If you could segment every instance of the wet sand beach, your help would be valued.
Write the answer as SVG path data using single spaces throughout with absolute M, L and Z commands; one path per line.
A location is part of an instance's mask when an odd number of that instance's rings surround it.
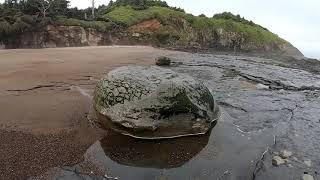
M 93 91 L 96 81 L 113 68 L 129 64 L 149 65 L 153 63 L 153 59 L 163 51 L 148 47 L 84 47 L 79 48 L 35 49 L 1 50 L 0 55 L 0 173 L 0 179 L 23 179 L 41 174 L 53 167 L 74 164 L 80 161 L 87 148 L 102 136 L 104 132 L 90 126 L 87 121 L 86 116 L 90 108 L 90 97 Z

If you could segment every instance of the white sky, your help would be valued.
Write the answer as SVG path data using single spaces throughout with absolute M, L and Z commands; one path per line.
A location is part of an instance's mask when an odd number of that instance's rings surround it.
M 186 12 L 196 15 L 204 13 L 208 16 L 226 11 L 241 15 L 250 20 L 267 28 L 281 37 L 287 40 L 303 52 L 306 56 L 320 59 L 320 0 L 266 0 L 268 1 L 260 0 L 197 0 L 199 1 L 191 0 L 167 0 L 168 4 L 172 6 L 180 7 L 186 10 Z M 91 5 L 91 0 L 71 0 L 71 7 L 85 8 Z M 97 5 L 103 4 L 108 4 L 110 0 L 96 0 Z

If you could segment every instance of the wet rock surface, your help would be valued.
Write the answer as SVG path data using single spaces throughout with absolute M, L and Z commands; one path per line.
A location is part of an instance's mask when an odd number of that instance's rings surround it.
M 98 114 L 99 122 L 105 127 L 133 137 L 147 139 L 155 139 L 170 138 L 193 135 L 206 134 L 211 127 L 213 122 L 219 118 L 219 109 L 209 89 L 202 83 L 187 75 L 177 73 L 168 69 L 157 67 L 126 66 L 113 70 L 104 78 L 98 83 L 94 95 L 94 107 Z
M 313 71 L 288 64 L 279 64 L 272 60 L 260 58 L 240 56 L 214 55 L 168 52 L 168 56 L 174 61 L 170 69 L 176 72 L 188 74 L 197 80 L 203 81 L 213 94 L 222 108 L 221 120 L 212 130 L 207 142 L 203 143 L 205 147 L 197 149 L 190 148 L 193 152 L 190 156 L 178 153 L 180 149 L 188 148 L 190 143 L 188 136 L 179 140 L 184 143 L 173 143 L 178 152 L 170 154 L 169 161 L 184 159 L 178 163 L 172 163 L 175 167 L 171 167 L 165 156 L 161 161 L 154 159 L 153 152 L 160 153 L 152 148 L 157 146 L 158 141 L 153 141 L 147 146 L 142 145 L 142 150 L 135 146 L 130 146 L 129 142 L 134 140 L 119 139 L 116 143 L 108 140 L 116 138 L 110 134 L 105 139 L 94 144 L 85 155 L 85 161 L 90 162 L 100 169 L 103 174 L 120 179 L 140 180 L 145 179 L 238 179 L 246 180 L 250 179 L 265 180 L 272 179 L 276 180 L 289 179 L 319 179 L 320 159 L 320 97 L 320 76 Z M 277 167 L 272 165 L 272 157 L 280 156 L 280 152 L 284 149 L 293 153 L 289 156 L 286 152 L 285 163 Z M 142 154 L 130 156 L 127 152 L 137 150 Z M 257 84 L 265 85 L 270 88 L 257 88 Z M 202 136 L 197 140 L 190 140 L 195 143 L 201 142 Z M 68 179 L 66 174 L 62 173 L 61 179 Z M 104 176 L 94 172 L 95 175 L 104 178 Z M 166 165 L 157 166 L 160 162 Z M 82 175 L 78 171 L 73 174 Z M 93 175 L 88 179 L 94 179 Z
M 304 69 L 290 68 L 290 64 L 286 64 L 287 67 L 277 65 L 266 59 L 261 58 L 239 57 L 204 55 L 195 55 L 188 61 L 174 68 L 177 72 L 184 72 L 204 81 L 211 90 L 219 103 L 233 118 L 233 124 L 237 126 L 243 133 L 262 132 L 266 135 L 269 134 L 274 136 L 275 145 L 271 147 L 269 152 L 278 151 L 285 149 L 292 152 L 297 157 L 297 161 L 289 159 L 292 167 L 287 166 L 283 166 L 275 168 L 271 165 L 273 155 L 269 153 L 266 154 L 263 168 L 256 175 L 255 179 L 299 179 L 304 172 L 314 175 L 318 174 L 320 156 L 319 131 L 320 122 L 316 114 L 320 112 L 319 86 L 320 78 L 318 74 L 309 72 Z M 317 165 L 310 167 L 306 166 L 303 162 L 304 159 L 310 159 L 315 160 Z M 257 89 L 256 84 L 262 84 L 270 87 L 268 89 Z M 184 59 L 180 55 L 179 59 Z

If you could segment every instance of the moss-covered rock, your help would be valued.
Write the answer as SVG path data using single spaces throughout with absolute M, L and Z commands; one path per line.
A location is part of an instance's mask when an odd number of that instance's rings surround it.
M 154 139 L 168 138 L 193 135 L 204 134 L 212 127 L 212 123 L 218 119 L 219 113 L 219 109 L 212 95 L 206 86 L 190 77 L 185 75 L 176 73 L 170 70 L 157 67 L 153 67 L 149 68 L 145 67 L 131 66 L 133 67 L 122 67 L 111 72 L 98 83 L 94 95 L 94 107 L 98 114 L 98 119 L 104 127 L 113 129 L 127 135 L 139 138 Z

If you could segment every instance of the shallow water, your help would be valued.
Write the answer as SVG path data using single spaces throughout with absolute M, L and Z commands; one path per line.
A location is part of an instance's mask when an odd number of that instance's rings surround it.
M 273 136 L 262 132 L 256 133 L 242 133 L 230 121 L 230 117 L 224 111 L 220 120 L 210 133 L 202 136 L 195 136 L 166 140 L 150 140 L 152 141 L 139 140 L 116 133 L 110 131 L 106 137 L 89 148 L 85 156 L 85 160 L 103 170 L 108 176 L 131 180 L 156 179 L 206 179 L 210 180 L 219 178 L 222 179 L 251 179 L 256 166 L 256 162 L 267 148 L 273 144 Z

